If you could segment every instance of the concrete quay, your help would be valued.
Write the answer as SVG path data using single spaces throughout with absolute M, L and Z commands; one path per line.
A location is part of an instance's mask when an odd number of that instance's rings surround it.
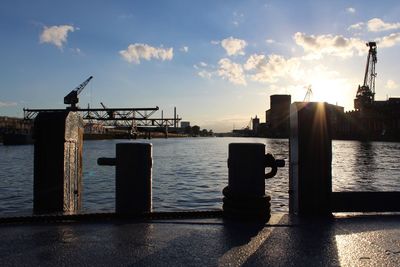
M 187 218 L 149 219 L 144 220 L 111 218 L 91 220 L 64 219 L 60 221 L 12 222 L 0 223 L 0 266 L 7 266 L 400 266 L 400 214 L 375 214 L 371 215 L 359 214 L 344 215 L 339 213 L 330 218 L 303 218 L 286 214 L 273 213 L 268 223 L 260 223 L 248 221 L 237 221 L 216 216 L 216 218 Z

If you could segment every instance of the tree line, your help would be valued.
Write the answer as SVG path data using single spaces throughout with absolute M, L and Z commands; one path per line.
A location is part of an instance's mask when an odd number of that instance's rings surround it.
M 186 126 L 184 130 L 185 134 L 187 134 L 191 136 L 199 136 L 203 137 L 210 136 L 214 136 L 214 134 L 212 130 L 202 129 L 198 126 L 197 125 L 193 126 Z

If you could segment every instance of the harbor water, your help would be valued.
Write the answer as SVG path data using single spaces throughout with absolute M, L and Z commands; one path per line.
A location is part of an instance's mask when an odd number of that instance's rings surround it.
M 227 185 L 228 175 L 227 160 L 229 143 L 240 142 L 256 142 L 266 144 L 266 152 L 274 154 L 276 158 L 286 159 L 286 166 L 278 171 L 277 176 L 266 181 L 266 193 L 272 197 L 271 203 L 273 211 L 288 211 L 288 139 L 242 138 L 225 138 L 179 138 L 130 141 L 122 140 L 85 141 L 84 145 L 83 180 L 83 212 L 114 212 L 115 190 L 115 180 L 114 167 L 98 166 L 96 162 L 98 157 L 115 157 L 115 144 L 122 142 L 151 142 L 153 146 L 153 211 L 203 210 L 220 209 L 222 205 L 222 189 Z M 333 141 L 333 157 L 332 161 L 333 191 L 400 191 L 400 144 L 384 142 Z M 0 215 L 21 214 L 31 215 L 33 202 L 33 146 L 6 146 L 0 145 Z

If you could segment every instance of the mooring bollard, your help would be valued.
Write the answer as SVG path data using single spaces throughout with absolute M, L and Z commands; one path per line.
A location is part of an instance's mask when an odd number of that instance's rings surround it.
M 284 160 L 277 160 L 270 154 L 265 155 L 265 145 L 260 143 L 231 143 L 229 146 L 229 151 L 228 166 L 229 170 L 228 179 L 228 186 L 223 189 L 223 210 L 228 215 L 239 218 L 255 217 L 268 220 L 270 216 L 270 196 L 265 195 L 265 179 L 272 178 L 276 173 L 278 167 L 284 167 Z M 271 167 L 271 172 L 265 173 L 267 167 Z
M 152 144 L 144 143 L 120 143 L 116 145 L 116 158 L 99 158 L 97 162 L 101 165 L 115 166 L 116 192 L 115 207 L 116 213 L 123 214 L 130 214 L 151 212 L 152 208 Z
M 329 107 L 327 103 L 305 102 L 299 102 L 291 104 L 290 115 L 290 147 L 289 151 L 290 155 L 289 190 L 289 212 L 300 215 L 327 215 L 331 214 L 331 206 L 330 206 L 332 187 L 332 176 L 331 172 L 332 152 L 332 142 L 329 112 Z
M 64 111 L 58 112 L 43 112 L 39 113 L 35 120 L 34 127 L 34 191 L 33 189 L 34 211 L 37 214 L 59 212 L 75 212 L 79 211 L 81 207 L 82 185 L 82 158 L 83 136 L 83 122 L 82 117 L 76 112 Z

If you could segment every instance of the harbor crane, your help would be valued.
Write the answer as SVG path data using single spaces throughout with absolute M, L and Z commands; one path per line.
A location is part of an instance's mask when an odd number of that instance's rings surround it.
M 71 105 L 70 107 L 67 107 L 67 109 L 76 110 L 78 109 L 76 105 L 79 101 L 78 96 L 93 77 L 94 76 L 91 76 L 88 78 L 82 83 L 74 89 L 67 95 L 64 98 L 64 104 Z
M 375 79 L 377 74 L 375 71 L 375 66 L 377 62 L 377 47 L 376 42 L 369 42 L 365 45 L 369 47 L 369 50 L 365 69 L 363 85 L 359 85 L 357 90 L 356 97 L 354 100 L 354 107 L 357 111 L 365 107 L 371 105 L 375 99 Z
M 313 94 L 312 90 L 312 86 L 311 85 L 307 85 L 309 86 L 303 87 L 307 89 L 307 91 L 303 100 L 303 102 L 310 102 L 312 94 Z

